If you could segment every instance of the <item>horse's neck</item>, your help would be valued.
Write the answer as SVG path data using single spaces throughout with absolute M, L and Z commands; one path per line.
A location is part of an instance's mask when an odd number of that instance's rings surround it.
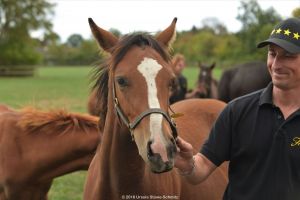
M 141 179 L 142 179 L 145 167 L 145 164 L 141 157 L 139 156 L 137 148 L 134 142 L 131 138 L 129 131 L 125 128 L 120 125 L 118 120 L 113 111 L 109 113 L 107 117 L 105 124 L 104 131 L 101 144 L 99 156 L 100 163 L 100 177 L 107 180 L 103 180 L 105 183 L 101 186 L 102 190 L 106 187 L 111 187 L 106 189 L 117 196 L 117 193 L 128 192 L 128 188 L 133 188 L 133 185 L 123 184 L 130 179 L 130 183 L 136 183 L 136 189 L 141 186 Z
M 38 181 L 47 181 L 59 176 L 79 170 L 86 170 L 91 162 L 93 155 L 97 146 L 98 142 L 97 130 L 95 129 L 93 133 L 86 133 L 80 132 L 68 133 L 70 132 L 65 133 L 60 136 L 55 133 L 49 138 L 44 138 L 45 143 L 41 146 L 39 145 L 39 141 L 43 139 L 42 133 L 36 133 L 42 135 L 37 135 L 34 137 L 41 137 L 38 139 L 36 139 L 35 149 L 40 149 L 39 153 L 34 153 L 33 157 L 35 157 L 34 162 L 35 162 L 33 172 L 37 171 L 41 174 L 38 175 Z M 30 151 L 27 156 L 30 157 Z M 48 149 L 46 151 L 43 149 Z M 34 141 L 33 139 L 30 141 Z
M 39 180 L 43 182 L 48 180 L 52 180 L 53 178 L 57 177 L 80 170 L 87 170 L 92 159 L 93 159 L 94 155 L 91 153 L 89 153 L 78 158 L 70 159 L 66 159 L 65 162 L 61 163 L 58 165 L 54 166 L 49 170 L 45 171 L 39 179 Z

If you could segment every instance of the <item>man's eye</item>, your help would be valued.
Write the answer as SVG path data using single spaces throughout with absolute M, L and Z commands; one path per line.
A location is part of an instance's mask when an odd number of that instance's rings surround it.
M 287 52 L 283 55 L 286 57 L 292 57 L 296 56 L 296 54 L 292 54 L 292 53 Z

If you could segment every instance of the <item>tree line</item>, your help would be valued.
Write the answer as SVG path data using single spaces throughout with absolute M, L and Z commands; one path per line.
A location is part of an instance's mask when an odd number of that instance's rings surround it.
M 74 34 L 69 37 L 66 42 L 61 42 L 58 35 L 52 31 L 52 25 L 50 17 L 54 15 L 54 4 L 50 3 L 45 0 L 25 0 L 21 1 L 15 0 L 0 0 L 0 66 L 29 65 L 35 65 L 39 64 L 48 65 L 92 65 L 97 60 L 102 59 L 106 56 L 101 52 L 93 39 L 85 39 L 79 34 Z M 274 25 L 283 19 L 272 7 L 264 11 L 255 0 L 249 1 L 241 1 L 237 18 L 241 22 L 242 26 L 241 30 L 235 33 L 230 33 L 224 25 L 215 18 L 204 19 L 202 27 L 192 27 L 191 30 L 178 32 L 176 41 L 173 46 L 173 53 L 180 53 L 184 54 L 189 65 L 195 65 L 199 61 L 204 63 L 217 62 L 219 67 L 229 67 L 237 63 L 253 60 L 265 60 L 266 54 L 261 50 L 256 50 L 256 44 L 260 41 L 266 39 L 271 32 Z M 43 30 L 43 37 L 39 39 L 33 38 L 29 34 L 35 30 Z M 296 8 L 291 14 L 291 16 L 300 17 L 300 8 Z M 109 30 L 120 37 L 122 33 L 116 29 Z

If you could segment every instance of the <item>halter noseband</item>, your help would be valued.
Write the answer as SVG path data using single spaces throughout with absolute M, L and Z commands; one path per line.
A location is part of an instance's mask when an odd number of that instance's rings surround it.
M 133 122 L 129 122 L 128 118 L 125 116 L 119 104 L 117 97 L 116 96 L 114 79 L 113 82 L 113 86 L 112 91 L 114 102 L 115 111 L 117 115 L 128 128 L 130 130 L 132 138 L 134 139 L 133 132 L 133 131 L 142 120 L 142 119 L 151 114 L 156 113 L 161 114 L 168 122 L 172 130 L 172 134 L 174 139 L 176 139 L 178 135 L 176 125 L 174 121 L 166 112 L 159 108 L 151 108 L 143 112 L 137 116 Z

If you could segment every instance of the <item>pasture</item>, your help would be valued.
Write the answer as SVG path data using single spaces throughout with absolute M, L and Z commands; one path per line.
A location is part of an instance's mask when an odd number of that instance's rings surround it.
M 5 77 L 0 77 L 0 103 L 6 104 L 14 108 L 19 109 L 25 106 L 32 106 L 44 110 L 59 109 L 64 108 L 68 111 L 85 113 L 89 90 L 89 74 L 92 68 L 90 67 L 65 67 L 40 67 L 37 72 L 36 76 L 23 78 Z M 77 200 L 82 199 L 83 187 L 84 181 L 86 176 L 86 172 L 78 172 L 56 179 L 53 184 L 49 195 L 49 200 Z M 189 88 L 194 88 L 199 69 L 192 67 L 187 67 L 183 73 L 188 79 L 188 84 Z M 221 75 L 221 70 L 217 68 L 214 71 L 214 77 L 219 79 Z

